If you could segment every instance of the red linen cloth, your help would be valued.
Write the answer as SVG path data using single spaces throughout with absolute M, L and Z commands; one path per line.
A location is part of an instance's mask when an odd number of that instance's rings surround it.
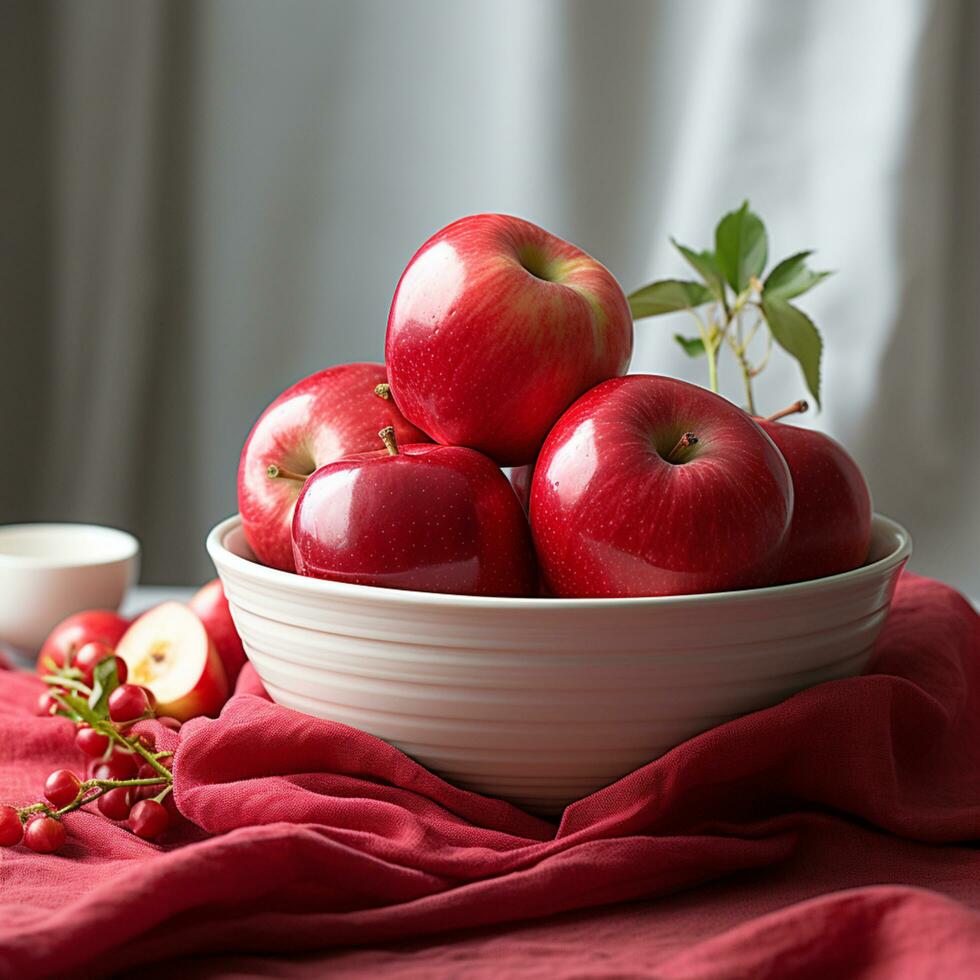
M 219 720 L 190 722 L 181 735 L 174 766 L 177 804 L 191 822 L 161 847 L 144 843 L 92 813 L 67 817 L 71 841 L 62 856 L 38 856 L 19 848 L 0 852 L 0 975 L 39 975 L 56 970 L 96 973 L 204 953 L 240 956 L 193 966 L 194 975 L 259 968 L 265 972 L 392 971 L 565 976 L 629 974 L 670 978 L 775 976 L 896 977 L 977 977 L 980 967 L 980 618 L 946 585 L 905 575 L 868 675 L 815 687 L 778 705 L 707 732 L 567 810 L 558 828 L 503 804 L 452 788 L 382 742 L 340 725 L 310 719 L 267 702 L 249 669 Z M 28 803 L 52 768 L 79 763 L 69 722 L 30 717 L 39 682 L 29 676 L 0 674 L 0 799 Z M 591 909 L 629 900 L 638 903 L 533 922 L 554 913 Z M 384 950 L 335 950 L 397 941 Z

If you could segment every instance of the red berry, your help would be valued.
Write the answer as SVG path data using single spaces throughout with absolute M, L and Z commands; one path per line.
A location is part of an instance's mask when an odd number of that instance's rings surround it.
M 74 801 L 78 794 L 81 781 L 73 771 L 61 769 L 53 772 L 49 775 L 45 783 L 44 792 L 46 799 L 57 808 L 63 807 Z
M 93 681 L 93 673 L 95 665 L 114 656 L 112 649 L 105 644 L 98 641 L 92 641 L 84 644 L 77 652 L 71 664 L 83 673 L 83 681 L 90 687 Z
M 118 723 L 122 723 L 137 720 L 150 714 L 152 706 L 148 696 L 152 696 L 145 688 L 132 684 L 127 683 L 116 688 L 110 696 L 108 701 L 109 713 L 112 720 Z
M 134 802 L 144 799 L 148 799 L 155 796 L 165 788 L 163 782 L 155 784 L 151 784 L 142 786 L 135 786 L 130 789 L 130 799 Z M 138 771 L 135 778 L 140 779 L 148 779 L 159 778 L 159 772 L 153 767 L 146 762 Z
M 110 819 L 120 821 L 126 820 L 130 814 L 131 807 L 129 795 L 130 787 L 118 787 L 110 790 L 100 797 L 97 804 L 101 813 Z
M 120 685 L 127 683 L 128 673 L 128 667 L 125 661 L 122 658 L 118 657 L 114 657 L 116 669 L 117 680 Z
M 129 820 L 129 825 L 134 834 L 144 839 L 150 840 L 158 836 L 166 830 L 169 824 L 169 815 L 165 807 L 160 803 L 154 800 L 146 799 L 136 803 L 132 810 Z
M 135 774 L 139 765 L 138 757 L 128 753 L 114 751 L 107 761 L 94 765 L 91 771 L 91 778 L 103 780 L 120 780 L 132 778 Z
M 43 716 L 52 716 L 59 710 L 59 706 L 51 691 L 45 690 L 39 695 L 36 707 L 36 714 Z
M 108 736 L 99 732 L 87 725 L 83 725 L 78 730 L 75 737 L 76 746 L 85 754 L 93 758 L 100 758 L 104 756 L 109 746 L 110 740 Z
M 24 832 L 24 842 L 27 847 L 36 852 L 48 854 L 57 851 L 64 844 L 66 837 L 66 832 L 62 822 L 50 816 L 39 816 L 29 822 Z
M 0 805 L 0 847 L 10 847 L 20 843 L 23 837 L 23 827 L 18 812 L 14 807 L 7 805 Z
M 181 730 L 182 722 L 175 718 L 168 716 L 158 717 L 157 721 L 164 727 L 176 732 Z
M 111 754 L 111 759 L 116 759 L 120 760 L 120 764 L 128 765 L 133 773 L 142 763 L 142 758 L 136 753 L 120 745 L 114 745 Z

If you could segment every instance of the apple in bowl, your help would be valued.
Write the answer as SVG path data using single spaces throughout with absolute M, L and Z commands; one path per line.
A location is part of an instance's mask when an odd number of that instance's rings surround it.
M 246 537 L 255 555 L 266 565 L 285 570 L 294 570 L 290 534 L 294 506 L 307 477 L 322 465 L 348 454 L 373 450 L 377 444 L 377 432 L 382 426 L 393 425 L 399 439 L 405 442 L 428 442 L 427 435 L 405 421 L 391 399 L 380 395 L 375 390 L 386 383 L 384 366 L 367 362 L 330 367 L 301 380 L 279 395 L 266 409 L 252 428 L 241 454 L 238 475 L 238 502 Z
M 584 395 L 560 419 L 543 446 L 535 467 L 530 497 L 530 520 L 537 553 L 547 585 L 559 597 L 663 596 L 736 590 L 769 584 L 776 569 L 793 512 L 793 486 L 788 466 L 773 442 L 747 414 L 727 400 L 703 388 L 664 376 L 633 375 L 604 382 Z
M 397 286 L 388 318 L 385 357 L 392 393 L 403 415 L 439 443 L 476 448 L 504 467 L 530 463 L 554 423 L 572 401 L 595 384 L 626 372 L 632 351 L 633 325 L 627 300 L 613 274 L 584 251 L 529 222 L 508 215 L 482 214 L 459 219 L 432 236 L 411 259 Z
M 355 584 L 407 590 L 468 595 L 527 596 L 536 592 L 536 570 L 527 518 L 506 477 L 491 460 L 472 449 L 434 444 L 398 445 L 392 426 L 379 431 L 386 449 L 350 456 L 320 468 L 306 483 L 295 509 L 292 534 L 296 570 L 302 575 Z
M 871 539 L 872 505 L 870 492 L 859 466 L 840 444 L 824 433 L 783 422 L 783 418 L 807 410 L 807 403 L 801 400 L 780 413 L 757 421 L 786 459 L 794 485 L 794 508 L 791 524 L 773 580 L 778 583 L 789 583 L 820 578 L 859 567 L 867 558 Z

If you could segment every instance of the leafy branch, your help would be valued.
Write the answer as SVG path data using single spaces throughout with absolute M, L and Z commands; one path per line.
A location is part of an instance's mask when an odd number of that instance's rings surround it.
M 799 362 L 807 387 L 819 407 L 820 397 L 822 341 L 815 325 L 803 311 L 789 301 L 811 289 L 832 273 L 811 270 L 807 263 L 812 251 L 800 251 L 777 263 L 763 280 L 768 257 L 768 242 L 765 226 L 745 201 L 740 208 L 726 214 L 716 226 L 714 250 L 695 251 L 671 238 L 672 243 L 699 277 L 695 280 L 661 279 L 637 290 L 628 297 L 634 320 L 685 310 L 692 314 L 698 326 L 698 336 L 688 337 L 676 333 L 674 339 L 690 357 L 707 356 L 710 389 L 718 391 L 718 356 L 723 345 L 730 349 L 741 372 L 749 412 L 756 413 L 752 382 L 767 366 L 774 342 Z

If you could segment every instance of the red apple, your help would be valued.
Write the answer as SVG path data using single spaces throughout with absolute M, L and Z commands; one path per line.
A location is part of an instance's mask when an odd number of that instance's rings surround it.
M 294 506 L 306 477 L 323 464 L 348 454 L 374 450 L 379 428 L 392 424 L 399 438 L 406 442 L 428 442 L 426 435 L 405 421 L 390 397 L 379 397 L 374 388 L 386 382 L 384 367 L 378 364 L 358 363 L 328 368 L 300 381 L 277 397 L 256 422 L 244 446 L 240 460 L 238 478 L 238 501 L 244 534 L 257 559 L 267 565 L 293 571 L 290 531 Z
M 534 559 L 527 520 L 505 476 L 491 460 L 471 449 L 427 444 L 397 446 L 392 429 L 381 430 L 388 449 L 349 457 L 322 467 L 306 483 L 294 515 L 293 542 L 296 567 L 299 574 L 357 584 L 444 593 L 509 596 L 530 595 L 536 587 Z
M 73 654 L 88 642 L 100 642 L 114 649 L 130 624 L 128 620 L 109 610 L 88 610 L 70 616 L 53 629 L 45 641 L 38 655 L 36 673 L 41 676 L 50 673 L 52 667 L 56 669 L 64 665 L 66 654 Z
M 128 664 L 128 683 L 148 688 L 156 698 L 158 715 L 172 717 L 182 721 L 202 715 L 215 716 L 227 699 L 229 691 L 227 678 L 215 645 L 198 616 L 187 606 L 176 602 L 164 602 L 137 618 L 119 642 L 115 652 Z
M 190 607 L 201 620 L 214 644 L 221 660 L 230 686 L 233 687 L 239 673 L 246 660 L 246 656 L 243 644 L 233 620 L 221 581 L 216 578 L 205 585 L 193 596 L 189 603 Z
M 783 583 L 814 579 L 850 570 L 863 564 L 867 558 L 870 543 L 872 506 L 870 492 L 859 467 L 841 445 L 825 434 L 778 421 L 782 416 L 806 410 L 806 403 L 800 402 L 776 416 L 758 421 L 784 456 L 789 467 L 794 488 L 794 509 L 789 531 L 773 581 Z
M 744 411 L 706 389 L 666 377 L 636 375 L 604 382 L 582 397 L 563 415 L 547 439 L 536 464 L 531 493 L 530 516 L 536 549 L 548 584 L 558 597 L 654 596 L 722 591 L 766 584 L 775 567 L 790 523 L 793 505 L 792 483 L 786 461 L 760 427 Z
M 501 465 L 514 466 L 531 462 L 554 422 L 573 400 L 600 381 L 623 374 L 631 357 L 633 330 L 629 305 L 618 283 L 605 267 L 575 246 L 526 221 L 506 215 L 484 214 L 459 219 L 430 238 L 413 257 L 398 283 L 389 315 L 386 342 L 386 361 L 392 393 L 404 416 L 442 444 L 468 446 L 489 455 Z

